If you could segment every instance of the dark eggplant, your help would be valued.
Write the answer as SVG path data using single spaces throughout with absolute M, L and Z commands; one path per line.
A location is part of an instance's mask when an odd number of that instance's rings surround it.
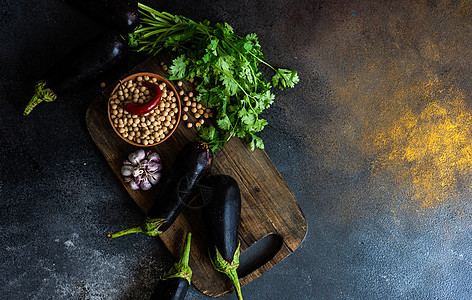
M 139 25 L 138 5 L 136 0 L 65 0 L 70 4 L 100 22 L 113 28 L 123 33 L 129 33 L 134 31 Z
M 242 300 L 241 288 L 239 282 L 237 271 L 239 265 L 240 245 L 238 237 L 238 228 L 240 223 L 241 207 L 241 196 L 239 186 L 235 179 L 227 175 L 214 175 L 206 178 L 201 184 L 205 190 L 201 194 L 205 197 L 204 202 L 206 203 L 202 210 L 202 216 L 204 220 L 205 228 L 205 234 L 207 238 L 210 260 L 214 269 L 225 274 L 229 277 L 235 288 L 238 298 Z
M 172 165 L 170 171 L 165 177 L 162 188 L 142 224 L 111 234 L 106 235 L 109 239 L 132 233 L 142 232 L 150 236 L 157 236 L 169 228 L 173 223 L 185 206 L 190 204 L 191 199 L 197 190 L 197 183 L 209 173 L 213 159 L 213 154 L 206 143 L 193 141 L 186 144 Z
M 108 70 L 123 60 L 128 52 L 129 48 L 126 40 L 121 34 L 116 31 L 110 31 L 91 39 L 68 54 L 54 65 L 45 75 L 42 80 L 37 82 L 34 95 L 25 109 L 24 115 L 28 115 L 36 105 L 43 101 L 48 102 L 54 101 L 58 95 L 70 88 L 75 87 L 83 83 L 96 77 L 103 72 Z
M 191 233 L 188 232 L 182 256 L 163 276 L 158 283 L 151 297 L 151 300 L 183 300 L 187 293 L 189 287 L 191 283 L 192 271 L 189 265 L 189 259 L 191 239 Z

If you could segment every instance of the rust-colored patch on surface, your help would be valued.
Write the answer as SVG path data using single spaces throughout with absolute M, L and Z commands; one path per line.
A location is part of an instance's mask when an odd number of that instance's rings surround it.
M 415 97 L 417 101 L 423 102 L 422 107 L 417 110 L 407 107 L 402 114 L 396 114 L 393 106 L 392 111 L 396 116 L 392 122 L 371 135 L 363 137 L 366 141 L 365 145 L 373 148 L 378 155 L 372 162 L 373 176 L 384 171 L 393 170 L 400 181 L 412 183 L 412 198 L 419 208 L 429 208 L 436 207 L 449 198 L 456 196 L 463 178 L 467 178 L 472 168 L 472 117 L 466 104 L 466 96 L 459 90 L 453 86 L 445 87 L 439 80 L 435 79 L 427 82 L 421 82 L 405 91 L 401 91 L 391 96 L 396 100 L 397 104 L 406 103 L 410 97 Z

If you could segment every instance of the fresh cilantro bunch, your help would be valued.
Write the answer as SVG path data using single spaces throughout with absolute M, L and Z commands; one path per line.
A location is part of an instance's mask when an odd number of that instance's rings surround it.
M 256 135 L 269 123 L 258 116 L 273 103 L 275 96 L 271 91 L 271 87 L 278 87 L 282 90 L 295 85 L 299 80 L 297 72 L 286 69 L 275 68 L 266 62 L 259 43 L 256 34 L 249 34 L 244 37 L 238 36 L 230 25 L 226 23 L 218 23 L 211 26 L 208 21 L 198 23 L 185 17 L 157 11 L 140 3 L 141 23 L 140 27 L 131 35 L 130 39 L 138 51 L 144 51 L 154 55 L 165 49 L 173 55 L 172 65 L 169 70 L 171 80 L 199 78 L 198 92 L 198 99 L 203 105 L 216 111 L 216 123 L 208 127 L 199 128 L 199 138 L 209 143 L 213 151 L 222 148 L 231 137 L 237 136 L 248 141 L 251 149 L 264 148 L 263 140 Z M 262 63 L 273 71 L 272 81 L 268 81 L 258 67 Z

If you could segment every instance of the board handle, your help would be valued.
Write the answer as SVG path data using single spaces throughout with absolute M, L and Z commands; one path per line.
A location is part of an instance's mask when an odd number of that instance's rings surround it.
M 237 271 L 239 278 L 242 278 L 253 272 L 268 262 L 279 252 L 282 247 L 283 243 L 283 238 L 279 234 L 275 233 L 271 233 L 256 242 L 248 248 L 243 251 L 240 256 L 240 264 Z

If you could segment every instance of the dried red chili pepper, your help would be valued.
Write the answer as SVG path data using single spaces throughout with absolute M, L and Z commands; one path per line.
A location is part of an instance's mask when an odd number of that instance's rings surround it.
M 154 97 L 149 101 L 143 104 L 138 104 L 134 103 L 131 101 L 127 103 L 124 105 L 124 109 L 128 111 L 130 113 L 136 115 L 142 115 L 147 113 L 153 110 L 159 103 L 161 99 L 162 93 L 160 88 L 157 84 L 149 82 L 143 82 L 142 85 L 147 87 L 154 91 Z

